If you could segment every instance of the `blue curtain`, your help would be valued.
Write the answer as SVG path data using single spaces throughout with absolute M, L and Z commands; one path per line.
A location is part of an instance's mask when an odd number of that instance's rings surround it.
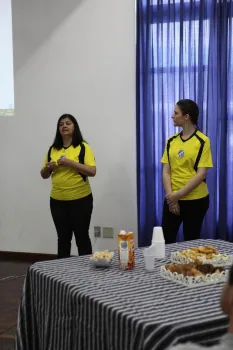
M 199 126 L 202 131 L 209 136 L 211 142 L 214 167 L 208 174 L 208 183 L 210 194 L 210 207 L 203 226 L 202 238 L 219 238 L 233 241 L 233 30 L 232 26 L 233 8 L 233 0 L 137 0 L 137 7 L 137 165 L 139 241 L 140 246 L 150 245 L 153 226 L 161 224 L 164 195 L 162 183 L 162 169 L 160 161 L 164 148 L 166 139 L 178 130 L 174 128 L 170 117 L 173 111 L 175 103 L 180 99 L 187 98 L 195 100 L 200 107 Z M 179 240 L 183 239 L 180 234 Z

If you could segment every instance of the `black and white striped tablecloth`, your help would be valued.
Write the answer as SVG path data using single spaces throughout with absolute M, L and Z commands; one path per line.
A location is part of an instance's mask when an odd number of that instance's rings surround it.
M 221 312 L 219 301 L 223 284 L 211 285 L 190 289 L 169 281 L 160 276 L 160 266 L 169 262 L 170 253 L 177 250 L 181 250 L 191 246 L 204 245 L 212 245 L 216 247 L 222 252 L 233 254 L 233 244 L 224 241 L 200 240 L 189 242 L 173 244 L 166 247 L 166 259 L 157 261 L 153 272 L 147 272 L 144 268 L 144 263 L 141 249 L 136 249 L 136 268 L 132 271 L 118 271 L 117 255 L 111 267 L 107 269 L 96 269 L 89 264 L 89 257 L 75 257 L 68 259 L 37 263 L 31 266 L 26 277 L 18 317 L 16 350 L 163 350 L 178 342 L 192 341 L 209 344 L 216 342 L 227 329 L 227 317 Z

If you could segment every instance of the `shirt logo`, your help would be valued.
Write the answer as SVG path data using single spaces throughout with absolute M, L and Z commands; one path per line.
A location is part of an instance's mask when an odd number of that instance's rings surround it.
M 179 150 L 178 153 L 178 158 L 183 158 L 184 156 L 184 150 Z

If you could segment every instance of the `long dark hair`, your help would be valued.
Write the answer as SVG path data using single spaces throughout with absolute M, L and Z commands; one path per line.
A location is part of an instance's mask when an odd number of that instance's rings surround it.
M 233 266 L 232 264 L 230 271 L 229 272 L 228 278 L 228 282 L 232 287 L 233 285 Z
M 59 129 L 60 122 L 64 119 L 68 118 L 74 125 L 74 130 L 72 138 L 72 144 L 75 148 L 76 147 L 81 144 L 84 140 L 77 121 L 74 116 L 73 116 L 70 114 L 63 114 L 58 120 L 57 124 L 57 128 L 55 138 L 52 146 L 57 149 L 59 150 L 59 149 L 63 148 L 63 140 L 61 135 Z
M 184 99 L 180 100 L 176 103 L 179 107 L 183 114 L 184 115 L 189 114 L 191 122 L 198 128 L 198 122 L 199 110 L 198 106 L 193 100 L 187 99 Z

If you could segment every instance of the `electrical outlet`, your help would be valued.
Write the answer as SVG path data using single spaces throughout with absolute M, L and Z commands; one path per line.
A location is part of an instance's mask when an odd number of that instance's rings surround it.
M 94 226 L 94 237 L 98 238 L 101 237 L 101 227 L 99 226 Z
M 103 238 L 113 238 L 114 236 L 113 228 L 111 227 L 103 227 Z

